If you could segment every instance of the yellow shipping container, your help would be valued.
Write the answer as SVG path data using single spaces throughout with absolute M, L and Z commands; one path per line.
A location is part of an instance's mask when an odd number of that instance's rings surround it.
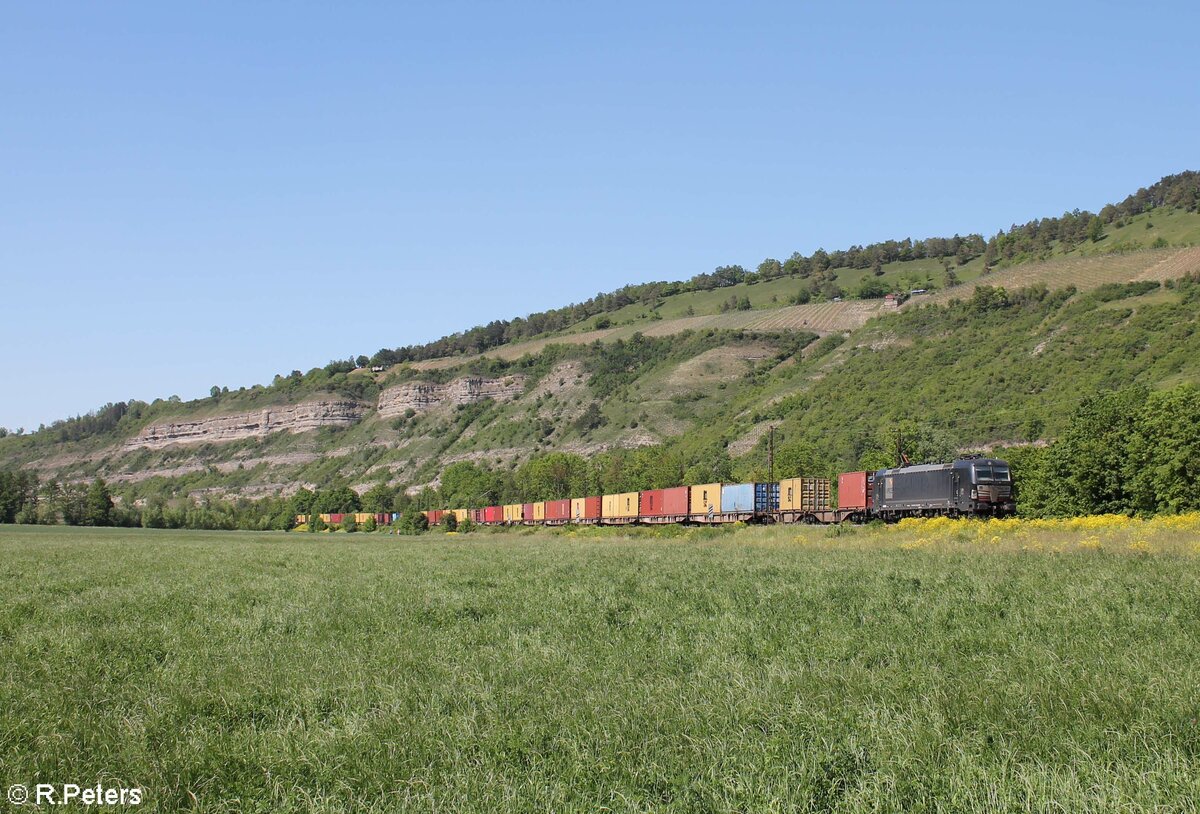
M 468 514 L 468 509 L 456 509 L 452 511 L 456 519 L 456 522 L 461 523 L 467 520 Z
M 604 495 L 602 499 L 602 517 L 618 519 L 637 517 L 639 512 L 639 493 L 635 492 Z
M 545 521 L 545 502 L 537 502 L 533 504 L 533 519 L 536 521 Z
M 570 516 L 571 520 L 579 520 L 583 519 L 586 513 L 585 500 L 584 498 L 572 498 L 570 506 Z
M 524 519 L 522 513 L 523 505 L 519 504 L 508 504 L 503 507 L 503 516 L 505 522 L 520 522 Z
M 721 492 L 722 484 L 717 483 L 692 486 L 690 492 L 690 515 L 707 515 L 711 509 L 714 514 L 722 513 L 721 502 Z
M 366 523 L 368 519 L 374 520 L 374 513 L 355 513 L 353 516 L 356 524 L 362 524 Z
M 818 511 L 828 509 L 830 505 L 830 483 L 829 479 L 807 478 L 793 478 L 780 481 L 780 511 Z

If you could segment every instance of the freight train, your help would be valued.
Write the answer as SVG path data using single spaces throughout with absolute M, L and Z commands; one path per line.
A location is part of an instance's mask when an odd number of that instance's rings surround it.
M 970 457 L 943 464 L 911 465 L 875 471 L 858 471 L 839 474 L 835 506 L 830 479 L 797 477 L 769 483 L 715 483 L 529 503 L 517 503 L 470 509 L 432 510 L 423 512 L 430 525 L 439 524 L 448 511 L 459 521 L 489 526 L 617 525 L 683 523 L 692 524 L 749 523 L 862 523 L 877 519 L 891 522 L 907 517 L 1001 517 L 1016 512 L 1009 463 L 993 458 Z M 351 517 L 360 525 L 372 517 L 380 527 L 397 521 L 397 513 L 319 514 L 324 523 L 336 525 Z M 297 515 L 297 523 L 308 523 L 308 515 Z

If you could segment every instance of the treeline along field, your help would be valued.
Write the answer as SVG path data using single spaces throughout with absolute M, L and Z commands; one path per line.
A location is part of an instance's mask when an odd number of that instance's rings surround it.
M 418 542 L 397 538 L 15 527 L 0 529 L 1 762 L 7 783 L 70 782 L 142 786 L 148 811 L 764 811 L 1183 811 L 1199 799 L 1200 584 L 1196 517 L 1139 522 L 1114 518 L 1077 531 L 1029 523 L 914 524 L 844 533 L 789 528 L 691 532 L 671 541 L 609 534 L 486 534 Z

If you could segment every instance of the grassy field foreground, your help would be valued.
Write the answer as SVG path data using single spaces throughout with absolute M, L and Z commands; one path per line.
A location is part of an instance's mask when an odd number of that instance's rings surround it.
M 660 539 L 588 533 L 435 535 L 413 540 L 379 535 L 317 535 L 0 528 L 1 784 L 51 782 L 143 787 L 146 810 L 261 811 L 1193 811 L 1200 792 L 1200 519 L 1155 524 L 1103 519 L 1077 525 L 917 523 L 883 530 L 757 529 Z

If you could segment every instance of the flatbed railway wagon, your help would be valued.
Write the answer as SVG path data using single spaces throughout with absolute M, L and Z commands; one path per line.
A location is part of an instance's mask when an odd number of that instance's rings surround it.
M 645 490 L 639 493 L 639 522 L 649 524 L 666 524 L 687 522 L 689 512 L 689 487 L 683 486 L 661 489 Z
M 806 523 L 810 524 L 836 522 L 837 512 L 831 507 L 831 484 L 828 479 L 799 477 L 779 481 L 779 504 L 774 519 L 781 523 Z
M 640 492 L 628 492 L 606 495 L 602 496 L 600 523 L 606 525 L 623 525 L 636 523 L 639 519 L 640 503 Z
M 602 504 L 602 496 L 594 496 L 582 498 L 571 498 L 570 522 L 574 524 L 593 525 L 600 523 Z
M 545 501 L 544 506 L 544 521 L 546 525 L 565 525 L 570 521 L 571 513 L 571 505 L 572 501 L 569 499 L 553 500 Z
M 775 522 L 779 507 L 780 483 L 753 483 L 731 484 L 713 483 L 690 487 L 690 501 L 688 521 L 694 523 L 710 524 L 740 522 Z

